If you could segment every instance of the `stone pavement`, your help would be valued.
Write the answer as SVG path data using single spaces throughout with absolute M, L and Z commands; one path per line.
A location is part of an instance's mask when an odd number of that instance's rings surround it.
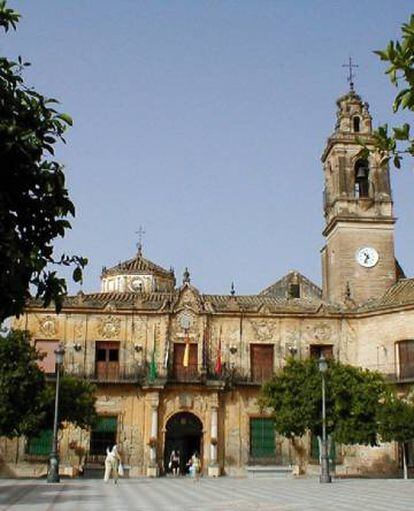
M 244 511 L 374 511 L 414 511 L 414 480 L 368 480 L 358 479 L 338 480 L 329 485 L 320 485 L 316 479 L 280 479 L 262 478 L 250 479 L 223 477 L 218 479 L 203 479 L 198 483 L 187 478 L 133 479 L 122 479 L 118 485 L 106 484 L 99 480 L 64 480 L 59 484 L 48 484 L 43 480 L 0 480 L 0 511 L 73 511 L 77 510 L 98 511 L 200 511 L 225 511 L 229 510 Z

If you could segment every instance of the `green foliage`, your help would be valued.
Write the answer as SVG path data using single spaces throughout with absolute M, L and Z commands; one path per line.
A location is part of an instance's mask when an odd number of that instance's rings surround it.
M 39 354 L 30 343 L 30 333 L 17 330 L 13 330 L 4 336 L 0 335 L 0 436 L 13 437 L 23 435 L 32 436 L 44 429 L 51 429 L 53 425 L 55 396 L 55 381 L 46 383 L 44 372 L 38 367 Z M 59 426 L 63 427 L 63 422 L 70 422 L 82 428 L 87 428 L 93 426 L 97 417 L 95 409 L 95 387 L 87 381 L 67 375 L 63 375 L 60 382 L 59 415 Z
M 73 124 L 70 117 L 55 110 L 56 100 L 47 98 L 25 85 L 22 72 L 29 64 L 20 57 L 15 62 L 0 56 L 0 156 L 2 175 L 2 185 L 0 191 L 0 321 L 10 316 L 20 314 L 29 295 L 29 286 L 35 289 L 37 298 L 41 298 L 46 306 L 53 301 L 59 311 L 66 292 L 66 281 L 50 269 L 52 265 L 75 266 L 74 280 L 79 281 L 82 277 L 81 270 L 87 262 L 85 258 L 65 255 L 56 259 L 53 254 L 52 240 L 63 235 L 71 227 L 67 218 L 75 214 L 74 204 L 69 199 L 62 165 L 53 159 L 54 145 L 60 141 L 65 142 L 63 136 L 68 125 Z M 20 16 L 1 0 L 0 5 L 0 27 L 7 31 L 11 28 L 15 29 Z
M 393 112 L 406 109 L 414 112 L 414 15 L 411 15 L 409 22 L 402 25 L 401 29 L 402 33 L 401 41 L 390 41 L 385 50 L 379 50 L 375 52 L 381 60 L 390 63 L 386 71 L 390 78 L 391 83 L 397 87 L 404 87 L 398 93 L 393 102 Z M 410 137 L 410 128 L 407 123 L 402 126 L 393 128 L 391 136 L 388 133 L 388 129 L 387 125 L 382 126 L 375 132 L 376 142 L 376 146 L 382 156 L 384 161 L 392 160 L 396 168 L 400 168 L 403 155 L 408 154 L 414 157 L 414 138 Z
M 95 386 L 85 380 L 69 375 L 63 375 L 60 381 L 59 404 L 59 427 L 62 428 L 65 422 L 69 422 L 81 428 L 87 429 L 93 426 L 97 420 L 97 416 L 95 408 L 96 397 L 95 396 Z M 46 386 L 42 396 L 42 400 L 45 413 L 44 420 L 42 426 L 44 429 L 52 427 L 54 418 L 55 384 L 53 383 Z
M 30 337 L 27 332 L 19 331 L 12 331 L 6 335 L 0 335 L 0 435 L 10 437 L 18 436 L 36 431 L 45 415 L 42 405 L 41 397 L 45 387 L 44 373 L 39 368 L 37 362 L 39 357 L 36 351 L 30 344 Z
M 326 381 L 326 402 L 327 432 L 333 436 L 336 442 L 347 444 L 366 444 L 375 445 L 377 441 L 377 418 L 381 402 L 388 394 L 387 386 L 379 373 L 366 370 L 330 361 L 328 370 L 325 375 Z M 275 430 L 287 438 L 304 435 L 309 429 L 314 435 L 321 435 L 322 425 L 321 413 L 322 403 L 322 382 L 317 361 L 313 359 L 302 361 L 291 359 L 282 371 L 274 376 L 272 380 L 263 386 L 260 401 L 261 405 L 273 408 L 275 413 Z
M 379 418 L 379 432 L 383 441 L 390 441 L 407 442 L 414 439 L 414 407 L 412 403 L 398 398 L 392 395 L 384 404 L 381 410 Z

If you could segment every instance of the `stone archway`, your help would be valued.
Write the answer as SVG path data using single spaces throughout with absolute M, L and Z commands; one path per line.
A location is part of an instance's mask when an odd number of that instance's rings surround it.
M 164 460 L 164 466 L 167 473 L 168 471 L 168 465 L 171 452 L 174 449 L 180 451 L 180 473 L 183 474 L 187 472 L 186 464 L 194 452 L 197 451 L 202 459 L 202 445 L 203 425 L 199 418 L 195 415 L 189 412 L 180 412 L 175 414 L 167 421 L 165 435 Z

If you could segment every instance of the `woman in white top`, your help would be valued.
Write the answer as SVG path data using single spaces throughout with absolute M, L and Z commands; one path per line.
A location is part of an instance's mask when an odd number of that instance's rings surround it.
M 107 484 L 112 472 L 112 476 L 115 484 L 117 484 L 118 478 L 118 468 L 121 458 L 118 452 L 116 444 L 114 445 L 111 450 L 108 447 L 106 451 L 107 455 L 105 461 L 105 469 L 104 480 Z

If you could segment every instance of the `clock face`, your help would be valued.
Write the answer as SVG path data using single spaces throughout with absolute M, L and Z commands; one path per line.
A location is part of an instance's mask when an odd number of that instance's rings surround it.
M 180 319 L 179 320 L 180 324 L 183 329 L 187 330 L 191 327 L 193 323 L 193 319 L 191 315 L 191 314 L 186 311 L 184 311 L 181 315 Z
M 364 267 L 370 268 L 376 265 L 378 261 L 379 257 L 378 252 L 374 248 L 370 247 L 365 247 L 358 250 L 356 254 L 356 259 L 359 264 Z
M 141 291 L 145 288 L 144 287 L 142 279 L 138 278 L 133 278 L 135 279 L 132 279 L 129 285 L 130 290 L 134 292 Z

